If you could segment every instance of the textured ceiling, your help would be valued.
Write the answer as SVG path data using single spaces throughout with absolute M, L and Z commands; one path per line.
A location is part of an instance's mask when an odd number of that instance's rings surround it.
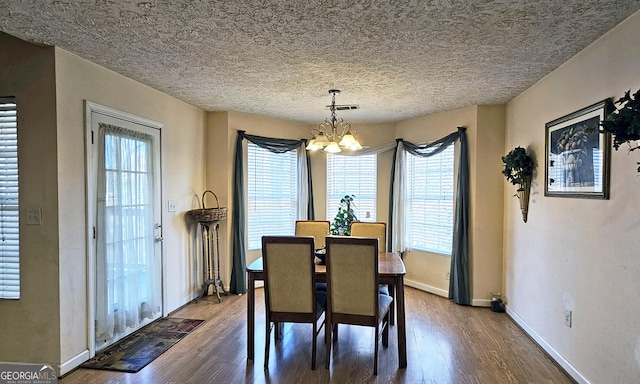
M 389 122 L 476 104 L 505 103 L 526 89 L 640 8 L 640 0 L 431 0 L 349 1 L 327 0 L 135 1 L 113 0 L 0 0 L 0 31 L 40 44 L 54 45 L 206 110 L 232 110 L 313 123 L 328 117 L 329 88 L 341 89 L 336 104 L 358 104 L 360 110 L 337 112 L 349 122 Z

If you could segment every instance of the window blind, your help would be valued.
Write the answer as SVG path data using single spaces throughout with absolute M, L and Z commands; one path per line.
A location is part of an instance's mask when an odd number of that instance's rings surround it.
M 248 249 L 253 250 L 261 248 L 261 239 L 263 235 L 293 235 L 295 231 L 295 226 L 297 207 L 297 159 L 296 150 L 280 154 L 273 153 L 252 143 L 248 143 L 248 200 L 247 204 L 248 216 Z
M 327 154 L 327 219 L 331 221 L 337 213 L 340 205 L 340 200 L 346 195 L 355 195 L 354 204 L 354 211 L 358 220 L 372 222 L 376 221 L 377 175 L 377 155 L 344 156 Z
M 0 97 L 0 299 L 20 299 L 20 275 L 19 242 L 18 167 L 17 148 L 17 106 L 13 97 Z
M 408 217 L 407 230 L 408 239 L 407 243 L 409 248 L 442 254 L 451 255 L 453 232 L 453 226 L 454 206 L 453 202 L 454 192 L 454 146 L 452 145 L 439 154 L 425 158 L 407 154 L 406 169 L 407 182 L 406 209 Z

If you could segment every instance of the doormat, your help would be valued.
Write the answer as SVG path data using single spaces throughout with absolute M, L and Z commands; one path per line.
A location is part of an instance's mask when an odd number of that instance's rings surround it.
M 137 372 L 170 348 L 204 322 L 204 320 L 169 318 L 165 317 L 157 320 L 134 332 L 95 356 L 95 357 L 80 365 L 80 367 L 94 369 L 119 371 L 133 373 Z

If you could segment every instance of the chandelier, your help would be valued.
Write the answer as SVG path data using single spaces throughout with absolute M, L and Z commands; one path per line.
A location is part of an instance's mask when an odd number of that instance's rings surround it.
M 318 128 L 314 128 L 311 132 L 313 136 L 305 149 L 313 151 L 323 148 L 325 152 L 332 153 L 338 153 L 342 151 L 342 148 L 352 150 L 358 150 L 363 148 L 355 136 L 356 131 L 351 128 L 350 124 L 344 122 L 342 118 L 336 118 L 336 113 L 335 99 L 336 95 L 340 94 L 340 90 L 328 90 L 332 97 L 332 103 L 330 107 L 331 116 L 320 123 Z

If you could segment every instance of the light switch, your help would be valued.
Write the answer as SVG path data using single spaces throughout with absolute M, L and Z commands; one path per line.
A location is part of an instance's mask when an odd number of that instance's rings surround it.
M 42 225 L 42 209 L 40 208 L 31 208 L 27 209 L 27 217 L 26 224 L 29 225 L 35 225 L 39 226 Z

